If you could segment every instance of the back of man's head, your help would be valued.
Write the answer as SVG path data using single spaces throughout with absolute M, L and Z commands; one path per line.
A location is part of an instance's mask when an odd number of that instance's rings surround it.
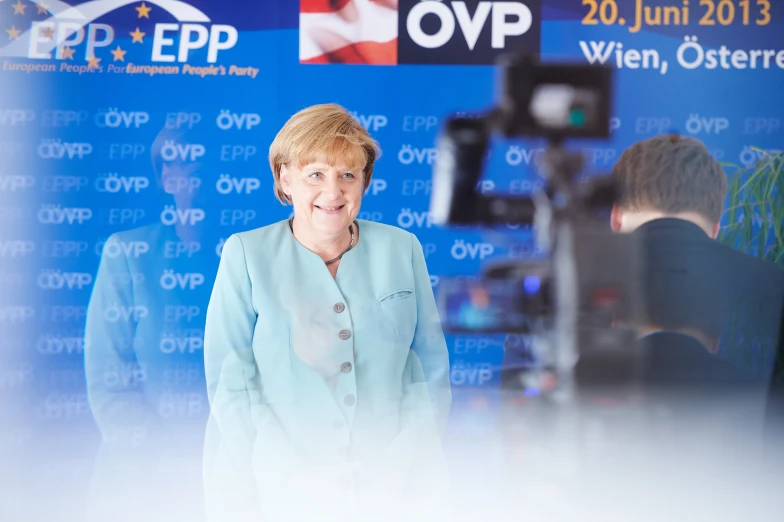
M 696 139 L 674 135 L 659 135 L 635 144 L 625 150 L 611 172 L 624 194 L 613 211 L 612 225 L 615 232 L 630 232 L 646 222 L 663 217 L 675 217 L 689 220 L 700 226 L 711 237 L 716 237 L 727 190 L 727 177 L 720 164 L 713 158 L 705 145 Z

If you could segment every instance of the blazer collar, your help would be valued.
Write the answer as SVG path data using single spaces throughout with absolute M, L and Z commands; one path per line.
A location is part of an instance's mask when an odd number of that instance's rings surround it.
M 660 218 L 648 222 L 640 226 L 635 232 L 644 235 L 656 236 L 661 235 L 676 235 L 680 237 L 696 240 L 704 240 L 713 241 L 703 229 L 697 225 L 687 220 L 676 218 Z

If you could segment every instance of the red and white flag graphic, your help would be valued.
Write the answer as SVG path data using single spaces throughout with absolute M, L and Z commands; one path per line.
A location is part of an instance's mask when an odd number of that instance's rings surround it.
M 384 64 L 391 65 L 397 64 L 398 0 L 300 0 L 300 63 Z

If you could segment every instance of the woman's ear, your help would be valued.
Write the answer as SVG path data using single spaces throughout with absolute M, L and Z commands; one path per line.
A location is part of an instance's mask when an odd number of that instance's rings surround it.
M 286 164 L 282 164 L 280 168 L 280 185 L 282 190 L 286 195 L 290 197 L 291 193 L 290 178 L 289 179 L 290 171 Z

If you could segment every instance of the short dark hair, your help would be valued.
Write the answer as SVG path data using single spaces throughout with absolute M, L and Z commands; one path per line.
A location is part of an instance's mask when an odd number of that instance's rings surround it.
M 619 184 L 623 194 L 619 203 L 620 208 L 637 210 L 652 209 L 671 214 L 682 212 L 694 212 L 702 215 L 714 223 L 720 222 L 727 191 L 727 176 L 720 164 L 713 158 L 705 145 L 697 139 L 675 135 L 660 135 L 639 142 L 626 149 L 612 170 L 612 175 Z

